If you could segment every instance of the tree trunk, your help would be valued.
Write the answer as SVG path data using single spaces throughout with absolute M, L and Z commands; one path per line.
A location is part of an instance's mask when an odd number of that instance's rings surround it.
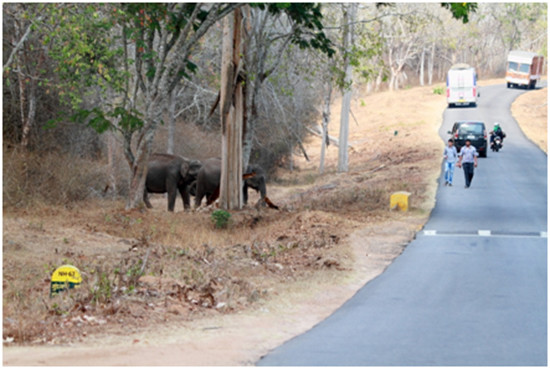
M 375 86 L 374 91 L 377 92 L 380 90 L 380 87 L 382 83 L 383 78 L 383 73 L 384 69 L 380 67 L 379 72 L 376 78 Z
M 345 77 L 343 91 L 343 97 L 341 113 L 341 119 L 339 139 L 340 142 L 338 160 L 338 172 L 347 172 L 349 164 L 348 153 L 349 121 L 350 109 L 352 93 L 352 68 L 348 55 L 344 59 Z M 357 4 L 355 3 L 350 3 L 349 8 L 345 11 L 343 20 L 344 26 L 344 49 L 346 53 L 351 52 L 351 47 L 353 43 L 353 30 L 354 26 L 352 24 L 355 20 L 355 15 Z
M 147 173 L 147 163 L 150 153 L 151 145 L 146 142 L 137 145 L 135 159 L 132 168 L 132 175 L 130 183 L 128 202 L 127 201 L 126 209 L 137 209 L 143 202 L 143 196 L 145 188 L 145 184 Z M 146 131 L 145 135 L 149 135 L 153 132 L 147 133 Z M 151 141 L 152 143 L 152 136 Z
M 116 171 L 115 160 L 116 140 L 113 132 L 107 132 L 107 149 L 108 165 L 109 179 L 108 188 L 114 198 L 117 194 Z
M 174 88 L 170 94 L 169 103 L 169 116 L 168 127 L 167 150 L 167 154 L 174 154 L 174 143 L 175 121 L 175 112 L 176 98 L 177 90 Z
M 246 131 L 244 134 L 243 149 L 243 168 L 247 168 L 249 163 L 253 144 L 254 132 L 255 121 L 255 117 L 248 117 Z
M 289 171 L 292 172 L 293 172 L 294 168 L 293 151 L 294 153 L 292 142 L 289 145 Z
M 322 115 L 323 116 L 322 127 L 322 138 L 320 160 L 320 166 L 319 168 L 320 174 L 324 174 L 325 157 L 326 147 L 328 147 L 330 142 L 328 136 L 328 125 L 330 121 L 330 109 L 332 90 L 332 84 L 330 81 L 328 84 L 328 90 L 327 94 L 325 98 L 325 102 Z
M 221 88 L 220 95 L 222 138 L 222 160 L 220 190 L 220 208 L 227 210 L 237 210 L 242 208 L 243 201 L 242 188 L 242 144 L 244 107 L 243 88 L 238 78 L 241 53 L 241 37 L 242 17 L 240 9 L 235 9 L 233 19 L 233 27 L 231 26 L 229 16 L 224 19 L 222 54 Z
M 425 52 L 425 47 L 423 47 L 420 59 L 419 81 L 420 85 L 420 86 L 424 86 L 424 70 Z
M 433 72 L 434 68 L 435 52 L 435 42 L 432 42 L 431 54 L 428 63 L 428 84 L 431 85 L 433 84 Z
M 28 84 L 23 74 L 21 73 L 19 78 L 21 115 L 22 121 L 22 131 L 21 146 L 28 149 L 31 130 L 35 122 L 37 101 L 36 90 L 37 90 L 36 81 L 34 78 L 28 78 Z
M 28 136 L 30 129 L 28 125 L 26 112 L 27 90 L 23 73 L 19 72 L 18 74 L 19 92 L 20 114 L 21 118 L 22 130 L 21 146 L 27 149 L 28 143 Z
M 143 197 L 147 173 L 147 164 L 152 148 L 152 144 L 158 124 L 158 120 L 160 116 L 159 108 L 159 100 L 153 99 L 149 104 L 145 121 L 145 125 L 137 139 L 136 147 L 134 156 L 127 156 L 127 160 L 134 159 L 131 163 L 131 169 L 132 175 L 130 183 L 129 194 L 126 209 L 135 209 L 143 206 Z

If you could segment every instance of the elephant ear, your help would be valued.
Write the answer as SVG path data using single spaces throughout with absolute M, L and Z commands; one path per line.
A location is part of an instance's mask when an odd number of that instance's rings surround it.
M 196 160 L 192 160 L 189 165 L 189 168 L 188 175 L 194 177 L 192 178 L 196 178 L 203 165 L 200 161 Z
M 190 165 L 189 161 L 185 160 L 184 160 L 181 165 L 180 168 L 180 175 L 184 178 L 186 178 L 188 174 Z
M 197 160 L 193 160 L 189 161 L 184 161 L 181 166 L 180 172 L 183 178 L 189 179 L 192 180 L 196 179 L 197 176 L 202 166 L 201 162 Z

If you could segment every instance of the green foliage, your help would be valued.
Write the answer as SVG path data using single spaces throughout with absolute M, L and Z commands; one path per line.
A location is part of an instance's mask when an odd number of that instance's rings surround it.
M 230 213 L 224 210 L 215 210 L 211 215 L 211 219 L 215 227 L 215 228 L 220 229 L 227 228 L 228 224 L 229 226 L 229 221 L 231 217 Z
M 309 3 L 251 3 L 250 6 L 259 8 L 263 10 L 267 9 L 270 13 L 275 15 L 283 12 L 287 14 L 289 18 L 299 26 L 294 28 L 294 33 L 291 40 L 292 43 L 297 45 L 302 49 L 310 48 L 321 51 L 329 57 L 331 57 L 336 53 L 332 43 L 324 33 L 323 16 L 321 12 L 321 4 Z
M 124 132 L 133 132 L 141 128 L 144 124 L 141 113 L 134 109 L 125 109 L 119 106 L 111 110 L 107 110 L 105 111 L 97 107 L 90 109 L 77 109 L 72 115 L 68 116 L 62 113 L 58 118 L 49 120 L 47 122 L 44 126 L 46 129 L 55 127 L 60 122 L 67 119 L 75 123 L 85 124 L 94 129 L 96 132 L 101 133 L 117 128 Z M 118 120 L 118 125 L 113 124 L 113 120 Z
M 162 27 L 172 33 L 171 37 L 175 41 L 188 22 L 188 18 L 195 10 L 198 4 L 182 4 L 176 9 L 173 4 L 145 3 L 135 4 L 91 4 L 84 6 L 80 4 L 50 4 L 46 7 L 53 30 L 45 37 L 44 44 L 49 45 L 50 56 L 57 62 L 56 71 L 59 77 L 60 97 L 73 108 L 74 112 L 71 116 L 61 115 L 58 119 L 48 121 L 46 127 L 51 128 L 64 119 L 86 124 L 101 133 L 109 129 L 117 128 L 124 132 L 134 132 L 144 126 L 143 115 L 136 110 L 128 108 L 128 98 L 133 94 L 129 81 L 133 79 L 130 67 L 135 66 L 140 74 L 151 83 L 160 71 L 156 67 L 160 61 L 159 53 L 153 40 Z M 89 109 L 83 108 L 86 94 L 93 90 L 102 95 L 115 94 L 115 105 L 97 106 Z M 194 72 L 199 68 L 191 60 L 186 60 L 178 72 L 180 76 L 189 77 L 187 71 Z M 193 25 L 195 31 L 207 17 L 208 12 L 201 10 Z M 139 83 L 140 90 L 148 88 L 143 83 Z M 169 42 L 168 47 L 174 46 Z
M 439 87 L 434 87 L 433 90 L 433 94 L 439 95 L 443 95 L 445 92 L 445 88 L 441 86 L 437 86 Z
M 476 11 L 478 7 L 477 3 L 460 3 L 441 3 L 441 6 L 446 8 L 450 10 L 454 18 L 460 20 L 464 23 L 468 23 L 470 14 Z
M 60 97 L 66 102 L 77 108 L 84 102 L 83 93 L 84 89 L 98 87 L 103 91 L 111 89 L 117 92 L 122 92 L 129 75 L 119 67 L 123 62 L 124 51 L 113 35 L 113 24 L 109 18 L 102 15 L 107 8 L 93 3 L 85 6 L 81 4 L 49 4 L 45 10 L 49 16 L 51 30 L 44 39 L 44 44 L 49 46 L 49 55 L 57 62 L 56 71 L 59 77 L 60 91 Z

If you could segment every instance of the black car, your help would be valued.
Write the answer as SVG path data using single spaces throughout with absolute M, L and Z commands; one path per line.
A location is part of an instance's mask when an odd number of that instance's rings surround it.
M 481 157 L 487 157 L 487 131 L 484 123 L 477 121 L 459 121 L 454 123 L 452 130 L 448 132 L 450 134 L 454 144 L 458 151 L 464 146 L 466 140 L 471 140 L 471 145 L 475 147 Z

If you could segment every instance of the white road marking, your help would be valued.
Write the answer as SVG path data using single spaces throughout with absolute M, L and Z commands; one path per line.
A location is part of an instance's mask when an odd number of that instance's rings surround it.
M 519 233 L 516 234 L 512 233 L 498 233 L 494 234 L 491 230 L 478 230 L 475 234 L 474 232 L 468 233 L 467 232 L 461 233 L 448 233 L 444 232 L 442 233 L 435 230 L 423 230 L 423 235 L 426 236 L 451 237 L 486 237 L 509 238 L 547 238 L 547 232 L 545 231 L 529 233 L 525 234 Z

